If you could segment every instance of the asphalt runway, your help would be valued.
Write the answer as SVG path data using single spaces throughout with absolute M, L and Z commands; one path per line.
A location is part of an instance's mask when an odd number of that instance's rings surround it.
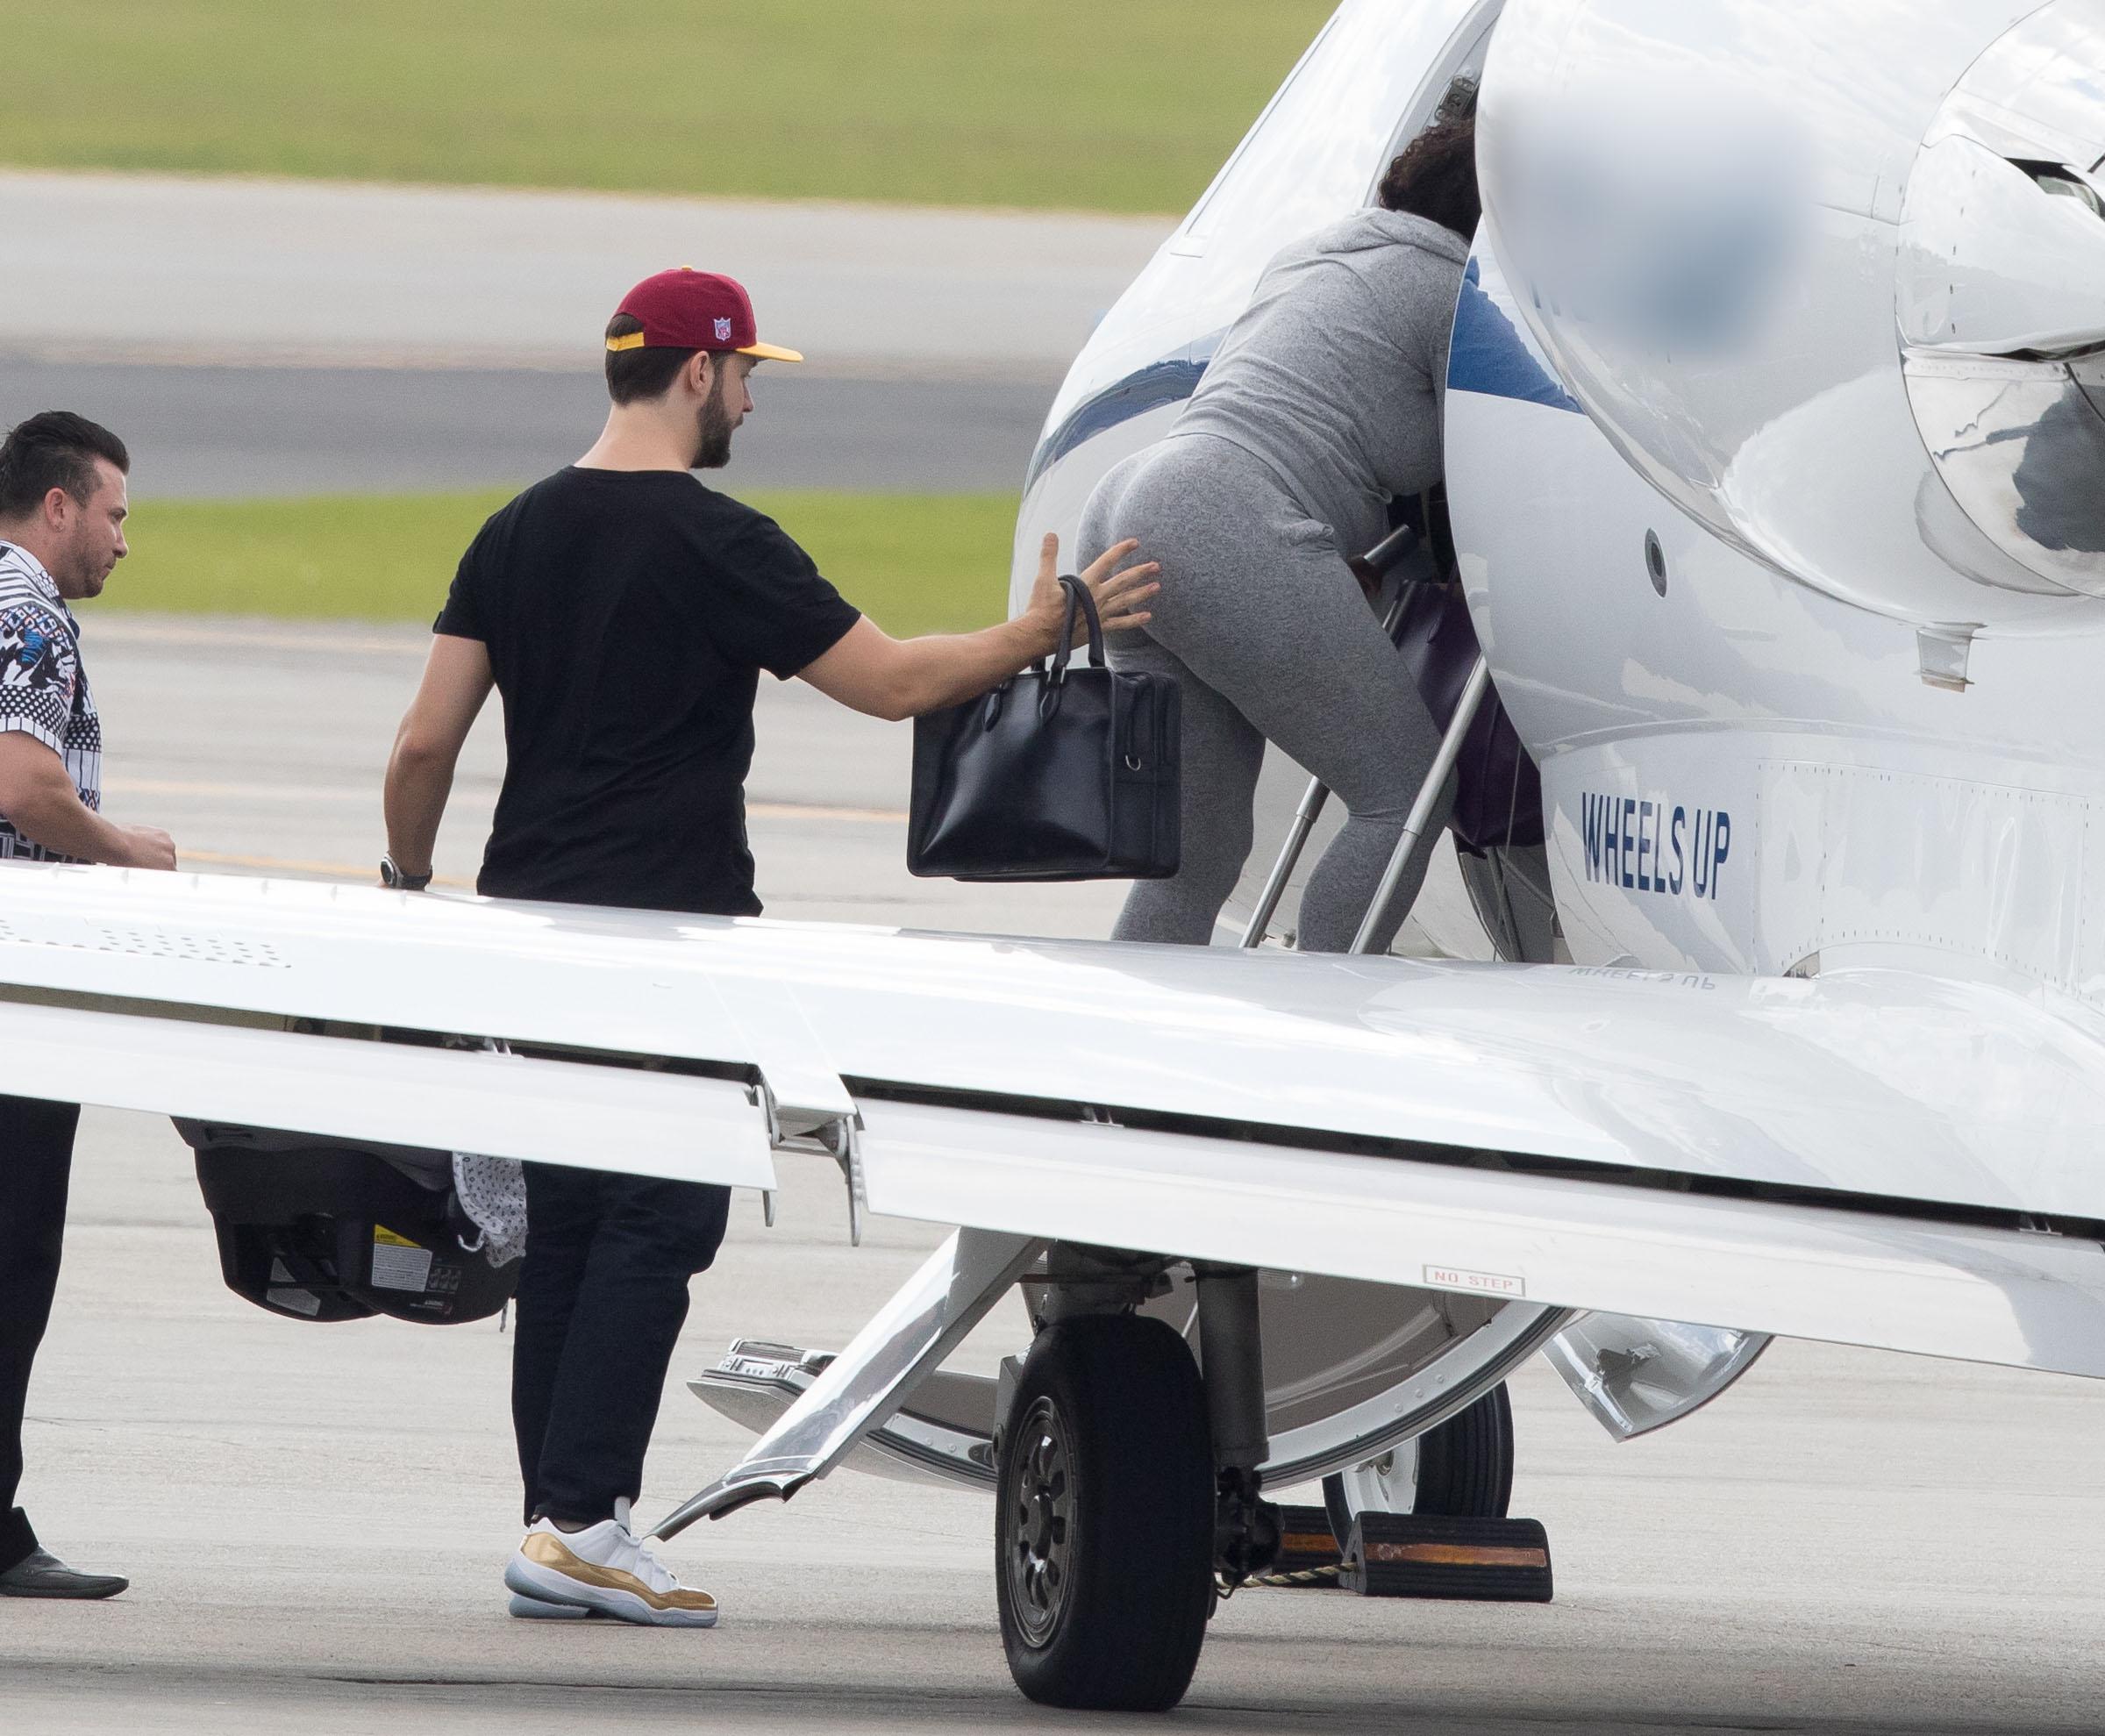
M 180 366 L 0 359 L 0 427 L 46 408 L 74 409 L 120 432 L 133 454 L 133 498 L 233 498 L 337 493 L 415 492 L 524 484 L 573 461 L 596 436 L 607 408 L 603 378 L 579 369 Z M 769 364 L 751 382 L 756 408 L 738 434 L 737 468 L 742 486 L 909 492 L 1017 491 L 1053 391 L 1053 382 L 909 375 L 886 379 L 845 377 L 837 370 Z
M 324 627 L 96 614 L 84 608 L 83 650 L 104 723 L 104 810 L 114 818 L 162 825 L 175 836 L 184 865 L 205 870 L 368 878 L 384 846 L 379 800 L 387 751 L 421 669 L 429 634 L 417 627 Z M 851 714 L 803 683 L 763 678 L 747 811 L 761 895 L 771 913 L 783 917 L 1100 937 L 1108 932 L 1123 894 L 1117 885 L 964 886 L 910 877 L 903 865 L 911 730 Z M 448 884 L 471 887 L 502 776 L 500 707 L 489 704 L 464 753 L 435 859 Z
M 735 275 L 752 291 L 761 336 L 844 370 L 1053 380 L 1174 225 L 1168 218 L 289 181 L 0 170 L 0 233 L 7 237 L 6 295 L 0 296 L 0 354 L 109 361 L 594 367 L 605 321 L 625 289 L 649 273 L 685 263 Z
M 488 1322 L 446 1331 L 374 1322 L 322 1330 L 268 1317 L 224 1291 L 184 1149 L 154 1118 L 96 1111 L 84 1123 L 60 1304 L 31 1397 L 25 1503 L 61 1554 L 133 1575 L 133 1590 L 103 1606 L 0 1603 L 0 1727 L 28 1732 L 341 1732 L 415 1725 L 510 1736 L 589 1728 L 784 1731 L 1173 1730 L 1531 1736 L 1761 1730 L 1880 1732 L 2097 1731 L 2105 1506 L 2097 1472 L 2105 1384 L 1783 1343 L 1723 1400 L 1670 1431 L 1616 1447 L 1538 1361 L 1514 1382 L 1520 1449 L 1514 1510 L 1547 1524 L 1559 1595 L 1545 1607 L 1390 1603 L 1332 1591 L 1245 1590 L 1220 1609 L 1189 1699 L 1173 1720 L 1059 1716 L 1027 1706 L 1010 1688 L 995 1628 L 989 1508 L 981 1498 L 842 1474 L 783 1506 L 760 1505 L 682 1535 L 667 1554 L 724 1601 L 724 1625 L 703 1633 L 509 1621 L 497 1575 L 518 1531 L 505 1400 L 508 1341 Z M 170 825 L 194 868 L 360 873 L 377 853 L 379 761 L 418 666 L 419 634 L 91 617 L 87 647 L 108 730 L 111 812 Z M 845 715 L 798 686 L 764 688 L 752 825 L 770 911 L 788 917 L 1101 935 L 1119 896 L 1110 887 L 971 888 L 911 881 L 900 865 L 907 732 Z M 838 1176 L 823 1161 L 785 1160 L 779 1226 L 741 1195 L 718 1268 L 698 1280 L 639 1506 L 652 1518 L 727 1466 L 747 1440 L 678 1385 L 742 1334 L 838 1347 L 940 1237 L 938 1226 L 881 1221 L 852 1250 Z M 499 762 L 487 727 L 469 752 L 439 864 L 454 879 L 471 874 Z M 981 1372 L 1021 1343 L 1017 1311 L 998 1311 L 960 1354 Z
M 0 296 L 0 426 L 42 408 L 72 408 L 113 425 L 133 447 L 138 498 L 443 489 L 522 483 L 571 460 L 592 440 L 604 415 L 598 335 L 622 291 L 647 273 L 689 261 L 741 276 L 752 290 L 763 336 L 807 353 L 807 366 L 771 365 L 755 378 L 757 413 L 739 437 L 739 473 L 746 485 L 899 491 L 1016 490 L 1059 381 L 1090 331 L 1169 231 L 1167 218 L 145 175 L 0 171 L 0 232 L 9 236 L 6 295 Z

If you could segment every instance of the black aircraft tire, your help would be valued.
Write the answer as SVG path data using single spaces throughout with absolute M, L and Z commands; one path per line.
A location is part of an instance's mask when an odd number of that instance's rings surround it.
M 1509 1511 L 1514 1463 L 1514 1427 L 1507 1388 L 1502 1382 L 1458 1414 L 1417 1438 L 1416 1487 L 1411 1511 L 1427 1515 L 1503 1518 Z M 1324 1500 L 1333 1532 L 1341 1547 L 1355 1514 L 1341 1474 L 1333 1474 L 1324 1480 Z
M 1198 1370 L 1185 1341 L 1164 1323 L 1132 1315 L 1082 1316 L 1057 1323 L 1037 1339 L 1023 1367 L 1005 1426 L 998 1471 L 996 1585 L 1004 1649 L 1016 1685 L 1032 1701 L 1074 1710 L 1167 1711 L 1182 1697 L 1195 1668 L 1213 1603 L 1214 1480 L 1209 1421 Z

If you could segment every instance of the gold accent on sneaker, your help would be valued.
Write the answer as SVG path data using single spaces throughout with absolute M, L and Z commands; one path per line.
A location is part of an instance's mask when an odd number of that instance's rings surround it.
M 520 1553 L 536 1564 L 595 1587 L 622 1591 L 638 1597 L 653 1609 L 714 1613 L 717 1607 L 714 1597 L 703 1590 L 684 1588 L 667 1592 L 654 1591 L 635 1575 L 586 1561 L 569 1550 L 558 1538 L 545 1532 L 529 1532 L 520 1546 Z

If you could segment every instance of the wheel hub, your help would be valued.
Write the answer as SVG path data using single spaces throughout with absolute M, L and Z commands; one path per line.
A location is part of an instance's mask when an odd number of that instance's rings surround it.
M 1010 1490 L 1016 1525 L 1005 1563 L 1013 1608 L 1024 1640 L 1035 1648 L 1047 1645 L 1057 1632 L 1070 1573 L 1074 1505 L 1072 1452 L 1067 1428 L 1050 1397 L 1039 1397 L 1016 1431 L 1013 1450 L 1018 1454 L 1017 1470 Z

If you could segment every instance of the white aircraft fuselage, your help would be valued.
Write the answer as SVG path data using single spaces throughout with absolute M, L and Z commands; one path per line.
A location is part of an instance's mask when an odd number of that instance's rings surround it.
M 1458 74 L 1482 75 L 1478 154 L 1486 212 L 1460 294 L 1446 392 L 1446 482 L 1462 584 L 1501 698 L 1541 772 L 1561 961 L 1464 962 L 919 934 L 66 867 L 10 868 L 0 925 L 0 1037 L 39 1093 L 369 1147 L 412 1145 L 767 1188 L 783 1149 L 838 1158 L 853 1206 L 960 1228 L 838 1357 L 745 1344 L 696 1388 L 765 1433 L 748 1457 L 660 1523 L 660 1532 L 817 1480 L 851 1456 L 997 1491 L 997 1566 L 1010 1667 L 1027 1694 L 1063 1705 L 1167 1707 L 1190 1677 L 1217 1571 L 1238 1580 L 1267 1560 L 1261 1487 L 1333 1475 L 1342 1518 L 1502 1516 L 1512 1440 L 1498 1382 L 1542 1347 L 1618 1435 L 1671 1423 L 1731 1383 L 1773 1333 L 2105 1376 L 2105 1 L 1823 0 L 1347 0 L 1206 195 L 1102 324 L 1052 405 L 1018 515 L 1017 585 L 1113 464 L 1165 433 L 1279 247 L 1360 206 Z M 997 1382 L 941 1369 L 949 1349 L 1019 1280 L 1032 1307 L 1033 1346 Z M 1488 931 L 1437 888 L 1419 901 L 1418 938 L 1484 960 Z M 1470 1461 L 1445 1489 L 1424 1463 Z
M 1457 71 L 1482 71 L 1480 145 L 1487 212 L 1459 308 L 1447 401 L 1448 489 L 1464 583 L 1502 699 L 1542 771 L 1556 905 L 1577 963 L 1767 975 L 1882 966 L 2000 984 L 2064 1010 L 2082 1029 L 2105 988 L 2101 866 L 2083 845 L 2105 782 L 2105 696 L 2096 677 L 2105 636 L 2105 222 L 2085 199 L 2041 186 L 2044 164 L 2095 189 L 2105 150 L 2105 12 L 2094 4 L 1820 7 L 1744 4 L 1666 10 L 1599 0 L 1344 7 L 1235 159 L 1094 338 L 1053 410 L 1017 533 L 1020 552 L 1046 527 L 1069 532 L 1095 475 L 1166 428 L 1272 250 L 1356 205 Z

